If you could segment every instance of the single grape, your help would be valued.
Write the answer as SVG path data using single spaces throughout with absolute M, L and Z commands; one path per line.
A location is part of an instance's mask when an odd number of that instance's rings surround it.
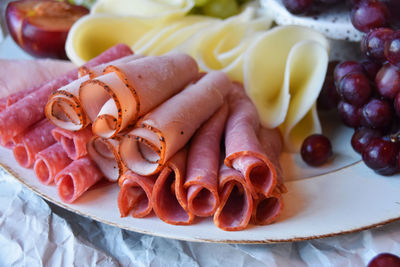
M 371 260 L 368 264 L 367 267 L 400 267 L 400 258 L 397 256 L 393 254 L 389 253 L 380 253 L 372 259 Z
M 355 129 L 354 133 L 352 136 L 351 140 L 351 144 L 354 150 L 359 153 L 361 154 L 372 139 L 378 138 L 382 136 L 382 134 L 379 130 L 366 127 L 360 127 L 356 129 Z
M 385 47 L 385 43 L 392 35 L 394 31 L 392 29 L 386 28 L 377 28 L 368 32 L 364 37 L 361 42 L 361 51 L 369 58 L 378 62 L 382 62 L 386 61 L 385 55 L 384 53 Z
M 368 77 L 371 81 L 374 81 L 377 73 L 382 66 L 380 63 L 367 59 L 361 61 L 361 64 L 363 68 L 364 72 Z
M 378 173 L 384 175 L 390 175 L 396 173 L 398 170 L 398 158 L 399 148 L 397 143 L 392 142 L 385 140 L 381 138 L 372 139 L 362 153 L 362 158 L 365 164 L 372 169 Z
M 307 12 L 312 6 L 314 2 L 314 0 L 283 0 L 283 3 L 284 5 L 290 13 L 295 14 L 301 14 Z
M 214 16 L 212 17 L 226 18 L 230 16 L 234 15 L 238 13 L 239 9 L 237 2 L 234 0 L 212 0 L 207 3 L 203 6 L 203 10 L 205 15 Z
M 393 111 L 391 105 L 391 104 L 384 100 L 375 99 L 371 99 L 368 103 L 363 106 L 362 113 L 363 118 L 368 125 L 369 127 L 376 128 L 384 128 L 388 126 L 389 126 L 393 119 Z
M 400 90 L 400 69 L 399 69 L 391 64 L 389 63 L 385 63 L 378 72 L 375 79 L 375 84 L 379 93 L 383 96 L 389 99 L 393 99 L 398 93 Z
M 400 30 L 393 32 L 389 39 L 385 44 L 384 54 L 386 59 L 392 64 L 399 68 L 400 68 Z
M 354 72 L 346 75 L 342 78 L 337 89 L 338 92 L 342 99 L 351 104 L 355 106 L 360 106 L 366 103 L 369 99 L 371 95 L 371 91 L 370 82 L 368 78 L 363 73 L 359 72 Z
M 363 68 L 362 65 L 355 61 L 343 61 L 337 65 L 334 71 L 334 80 L 336 85 L 338 85 L 341 79 L 347 74 L 353 72 L 363 72 Z
M 328 138 L 321 134 L 314 134 L 307 137 L 303 142 L 301 148 L 301 154 L 302 158 L 308 165 L 315 166 L 319 166 L 325 163 L 332 155 L 332 147 L 330 142 Z
M 361 120 L 362 108 L 356 107 L 344 101 L 340 101 L 338 105 L 338 111 L 339 115 L 341 118 L 342 122 L 348 126 L 355 128 L 356 127 L 360 126 Z
M 356 5 L 352 8 L 351 15 L 351 22 L 355 28 L 362 32 L 367 32 L 372 29 L 380 27 L 384 27 L 388 25 L 389 10 L 385 4 L 377 1 L 368 1 L 366 2 L 361 2 L 360 4 Z

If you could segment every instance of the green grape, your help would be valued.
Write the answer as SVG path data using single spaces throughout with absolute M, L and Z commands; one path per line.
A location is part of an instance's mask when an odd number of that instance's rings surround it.
M 209 2 L 211 1 L 209 0 L 194 0 L 195 5 L 196 7 L 203 6 Z
M 234 0 L 213 0 L 209 2 L 203 7 L 204 13 L 206 15 L 222 18 L 226 18 L 230 16 L 234 15 L 238 13 L 239 9 L 237 2 Z

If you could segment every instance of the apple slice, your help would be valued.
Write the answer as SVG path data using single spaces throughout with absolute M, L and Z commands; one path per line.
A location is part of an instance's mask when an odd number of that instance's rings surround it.
M 66 59 L 65 44 L 68 32 L 74 22 L 81 17 L 89 13 L 88 9 L 82 6 L 74 5 L 64 2 L 49 0 L 21 0 L 8 3 L 6 10 L 6 20 L 9 31 L 15 42 L 25 51 L 35 57 L 45 57 Z

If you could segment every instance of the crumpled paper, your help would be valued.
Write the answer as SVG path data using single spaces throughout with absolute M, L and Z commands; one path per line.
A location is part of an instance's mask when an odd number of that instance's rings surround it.
M 400 222 L 395 222 L 379 228 L 341 236 L 300 242 L 273 244 L 223 244 L 188 242 L 146 235 L 128 231 L 92 220 L 73 213 L 46 201 L 25 187 L 5 172 L 0 171 L 0 266 L 272 266 L 364 266 L 378 253 L 387 252 L 400 255 Z

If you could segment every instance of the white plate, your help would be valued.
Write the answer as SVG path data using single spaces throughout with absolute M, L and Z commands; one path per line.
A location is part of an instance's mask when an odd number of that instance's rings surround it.
M 331 7 L 324 9 L 321 13 L 310 16 L 298 15 L 294 15 L 287 11 L 287 10 L 282 3 L 282 0 L 259 0 L 265 12 L 267 12 L 273 16 L 277 24 L 282 25 L 299 25 L 312 28 L 333 39 L 353 41 L 360 41 L 363 35 L 364 34 L 355 29 L 351 23 L 349 7 L 344 4 Z
M 283 154 L 282 161 L 287 179 L 286 185 L 289 191 L 284 197 L 285 208 L 278 222 L 267 226 L 250 226 L 247 230 L 236 232 L 226 232 L 221 230 L 214 225 L 211 218 L 197 220 L 195 224 L 190 226 L 175 226 L 166 224 L 153 215 L 142 219 L 136 219 L 131 217 L 121 218 L 117 206 L 118 185 L 112 184 L 99 186 L 89 191 L 73 204 L 66 204 L 59 201 L 55 186 L 45 186 L 38 182 L 32 170 L 19 167 L 13 157 L 12 152 L 4 148 L 0 148 L 0 164 L 19 181 L 44 198 L 71 211 L 111 225 L 133 231 L 165 237 L 193 241 L 216 242 L 255 243 L 280 242 L 303 240 L 336 235 L 366 229 L 400 219 L 400 175 L 389 177 L 383 177 L 376 174 L 359 161 L 359 156 L 350 147 L 349 142 L 352 130 L 341 125 L 331 114 L 327 114 L 330 118 L 321 121 L 329 121 L 330 125 L 324 125 L 324 131 L 332 140 L 335 153 L 333 160 L 328 164 L 320 168 L 310 168 L 303 163 L 298 155 Z M 8 37 L 5 43 L 0 44 L 0 58 L 11 57 L 27 58 Z

